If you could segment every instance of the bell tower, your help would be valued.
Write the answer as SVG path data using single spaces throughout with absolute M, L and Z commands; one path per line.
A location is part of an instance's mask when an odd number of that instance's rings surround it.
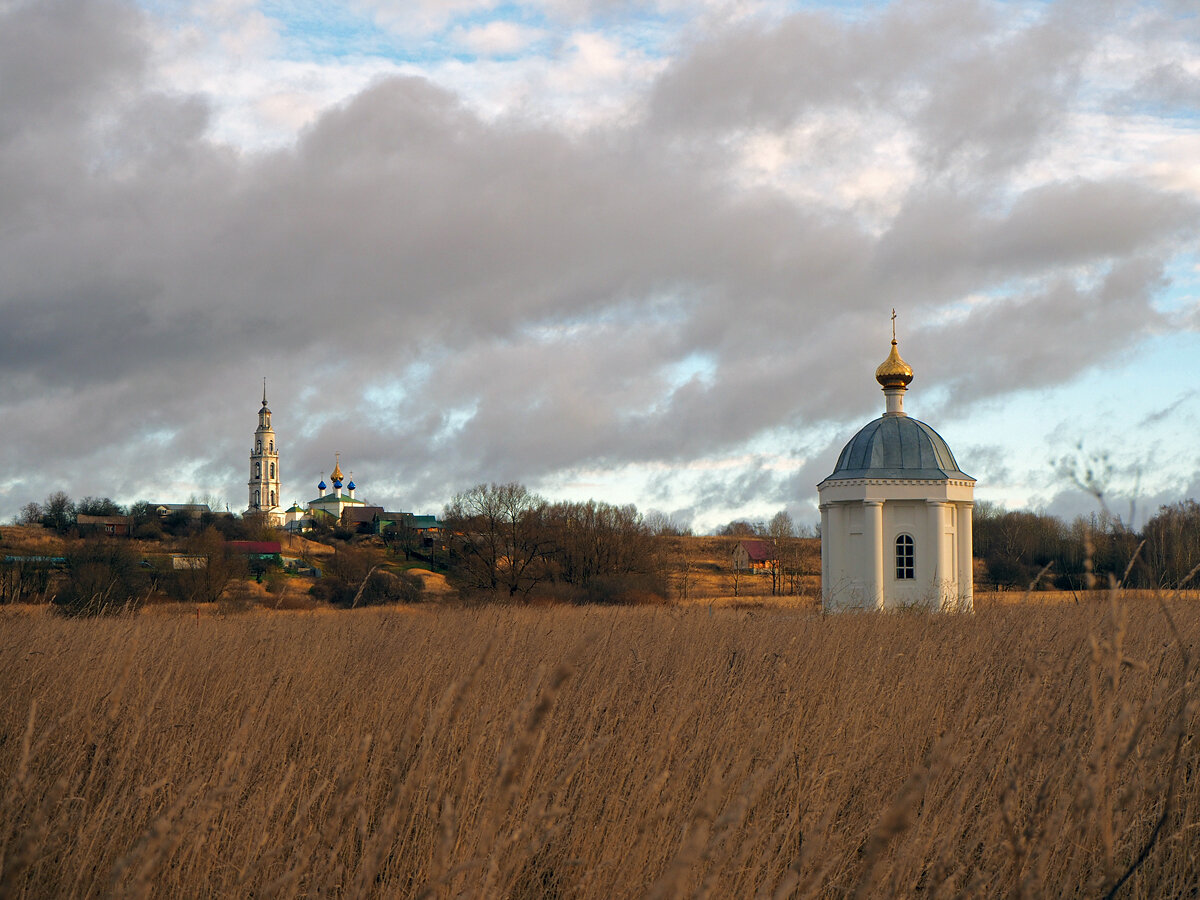
M 258 414 L 258 425 L 254 435 L 254 444 L 250 456 L 249 502 L 247 512 L 264 514 L 270 523 L 278 524 L 280 505 L 280 477 L 276 439 L 271 422 L 271 411 L 267 405 L 266 382 L 264 377 L 262 406 Z

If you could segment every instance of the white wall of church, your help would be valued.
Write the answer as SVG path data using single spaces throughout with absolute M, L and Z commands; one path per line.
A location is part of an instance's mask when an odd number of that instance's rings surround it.
M 970 563 L 970 529 L 960 534 L 960 522 L 969 522 L 972 504 L 968 501 L 912 500 L 863 502 L 853 500 L 822 504 L 822 582 L 826 608 L 847 609 L 885 609 L 912 606 L 953 606 L 970 593 L 969 582 L 965 585 L 960 581 L 965 558 Z M 907 567 L 898 570 L 897 540 L 903 535 L 912 539 L 912 578 L 900 577 L 908 574 Z M 879 538 L 875 538 L 874 527 L 879 528 Z M 875 526 L 872 516 L 882 520 Z

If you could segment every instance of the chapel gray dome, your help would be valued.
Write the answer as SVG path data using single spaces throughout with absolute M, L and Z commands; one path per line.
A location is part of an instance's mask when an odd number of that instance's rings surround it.
M 833 472 L 825 481 L 866 478 L 891 478 L 911 480 L 975 480 L 959 469 L 950 449 L 943 438 L 930 426 L 906 415 L 883 415 L 865 425 L 843 448 Z

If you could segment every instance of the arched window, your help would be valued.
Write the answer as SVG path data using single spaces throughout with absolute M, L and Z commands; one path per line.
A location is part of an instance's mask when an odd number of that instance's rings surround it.
M 261 492 L 256 490 L 254 498 L 254 504 L 257 509 L 261 504 Z
M 274 451 L 274 443 L 272 439 L 270 442 L 269 440 L 269 447 L 270 451 Z
M 261 477 L 261 473 L 262 469 L 261 462 L 256 462 L 255 467 L 255 477 Z
M 261 441 L 256 441 L 256 453 L 261 453 L 262 448 Z
M 270 478 L 273 479 L 275 478 L 275 464 L 271 462 L 270 467 Z
M 902 534 L 897 537 L 895 546 L 896 580 L 910 580 L 915 578 L 914 545 L 913 538 L 907 534 Z
M 272 507 L 276 505 L 276 495 L 274 491 L 270 491 L 270 503 Z

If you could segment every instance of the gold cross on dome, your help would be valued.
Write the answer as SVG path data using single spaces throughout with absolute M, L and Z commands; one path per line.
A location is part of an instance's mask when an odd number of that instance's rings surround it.
M 894 343 L 896 339 L 896 330 L 895 323 L 897 315 L 895 307 L 893 308 L 891 317 L 892 323 L 892 339 Z

